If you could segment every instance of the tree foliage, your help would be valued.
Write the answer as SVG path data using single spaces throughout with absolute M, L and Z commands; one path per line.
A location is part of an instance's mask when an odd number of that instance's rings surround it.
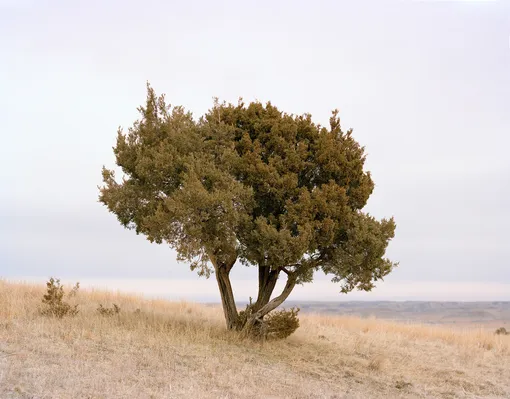
M 123 174 L 119 182 L 113 170 L 103 168 L 103 185 L 100 189 L 100 199 L 124 226 L 146 236 L 151 242 L 166 243 L 176 250 L 179 260 L 186 261 L 201 275 L 216 274 L 229 328 L 241 328 L 228 276 L 232 267 L 238 262 L 259 268 L 259 294 L 253 306 L 253 318 L 259 320 L 284 301 L 296 284 L 311 282 L 315 271 L 322 270 L 340 284 L 342 293 L 355 289 L 369 290 L 397 265 L 384 257 L 386 247 L 394 235 L 395 225 L 393 218 L 378 220 L 362 211 L 375 186 L 369 172 L 364 171 L 365 152 L 353 137 L 352 130 L 342 131 L 337 110 L 331 115 L 329 128 L 313 123 L 310 115 L 290 115 L 279 110 L 270 103 L 264 104 L 259 102 L 231 104 L 215 102 L 212 108 L 197 121 L 180 106 L 168 106 L 163 95 L 158 97 L 149 85 L 146 102 L 139 110 L 141 118 L 126 132 L 119 128 L 114 154 Z M 282 272 L 287 275 L 287 285 L 279 296 L 270 300 L 276 281 Z

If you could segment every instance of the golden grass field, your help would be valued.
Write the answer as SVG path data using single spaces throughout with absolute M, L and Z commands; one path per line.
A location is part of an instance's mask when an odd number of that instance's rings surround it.
M 225 331 L 221 309 L 183 302 L 172 302 L 98 291 L 84 290 L 68 302 L 79 304 L 80 313 L 75 317 L 60 320 L 43 316 L 38 313 L 45 286 L 17 284 L 0 280 L 0 398 L 318 398 L 510 398 L 510 336 L 495 335 L 492 330 L 468 329 L 461 331 L 443 327 L 403 324 L 375 319 L 336 316 L 300 315 L 301 327 L 288 340 L 260 343 L 242 340 L 237 334 Z M 95 311 L 99 304 L 107 305 L 118 304 L 122 310 L 119 316 L 105 317 Z

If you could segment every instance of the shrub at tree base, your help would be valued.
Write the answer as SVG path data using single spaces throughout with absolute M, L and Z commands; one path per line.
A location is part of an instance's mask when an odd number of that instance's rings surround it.
M 287 299 L 297 284 L 312 283 L 315 272 L 321 271 L 341 285 L 341 291 L 347 293 L 355 289 L 369 291 L 398 265 L 384 257 L 388 243 L 394 237 L 395 225 L 393 218 L 378 220 L 362 210 L 375 187 L 370 173 L 364 170 L 365 157 L 364 148 L 353 138 L 352 130 L 342 131 L 337 111 L 333 111 L 328 128 L 313 122 L 309 113 L 299 116 L 282 112 L 270 103 L 254 102 L 246 105 L 240 100 L 237 105 L 216 102 L 205 115 L 196 120 L 180 106 L 172 107 L 148 85 L 146 104 L 139 108 L 141 118 L 126 132 L 119 128 L 114 154 L 123 176 L 118 180 L 113 170 L 103 168 L 103 184 L 100 188 L 100 200 L 123 226 L 146 236 L 149 241 L 168 245 L 176 250 L 179 260 L 189 262 L 191 269 L 208 278 L 214 272 L 220 293 L 227 328 L 248 332 L 268 328 L 268 335 L 285 336 L 298 324 L 294 313 L 268 316 Z M 248 313 L 239 314 L 229 276 L 233 266 L 241 264 L 258 268 L 258 294 Z M 286 283 L 280 294 L 272 295 L 280 277 L 286 277 Z M 271 329 L 271 322 L 286 326 L 281 334 Z
M 282 339 L 286 338 L 296 331 L 299 326 L 299 320 L 297 316 L 300 308 L 292 308 L 288 310 L 283 309 L 278 311 L 274 311 L 270 313 L 265 317 L 264 322 L 267 323 L 266 337 L 272 339 Z
M 66 302 L 64 302 L 64 291 L 59 279 L 54 279 L 53 277 L 46 283 L 47 287 L 47 292 L 43 297 L 42 301 L 46 306 L 39 311 L 46 316 L 51 316 L 59 318 L 62 318 L 66 316 L 75 316 L 78 312 L 77 305 L 73 306 Z M 75 296 L 79 288 L 79 283 L 77 283 L 70 292 L 68 296 Z
M 299 326 L 298 314 L 300 309 L 298 308 L 292 308 L 288 310 L 283 309 L 271 312 L 262 318 L 257 318 L 249 331 L 245 331 L 245 335 L 264 340 L 267 339 L 282 339 L 286 338 L 296 331 Z M 239 321 L 244 327 L 253 313 L 252 308 L 253 304 L 249 304 L 245 310 L 239 312 Z

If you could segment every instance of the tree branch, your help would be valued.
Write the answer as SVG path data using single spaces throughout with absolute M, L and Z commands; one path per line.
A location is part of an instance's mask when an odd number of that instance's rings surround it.
M 277 297 L 273 299 L 259 310 L 254 316 L 256 318 L 261 318 L 276 308 L 284 302 L 288 297 L 292 291 L 296 284 L 296 279 L 297 279 L 295 275 L 291 273 L 288 277 L 287 282 L 281 294 Z
M 288 275 L 290 275 L 296 273 L 296 271 L 292 272 L 287 269 L 289 267 L 294 267 L 299 268 L 304 266 L 303 263 L 294 263 L 296 264 L 291 264 L 284 266 L 280 267 L 280 269 Z M 309 268 L 312 267 L 316 267 L 319 263 L 321 259 L 319 258 L 321 257 L 313 258 L 313 257 L 309 259 L 309 264 L 305 265 Z

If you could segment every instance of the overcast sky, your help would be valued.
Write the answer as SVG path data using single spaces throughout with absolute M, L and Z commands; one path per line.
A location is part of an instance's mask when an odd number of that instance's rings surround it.
M 144 100 L 147 80 L 174 105 L 182 105 L 198 117 L 210 107 L 214 96 L 234 103 L 237 99 L 269 101 L 288 113 L 311 113 L 316 121 L 326 125 L 332 108 L 339 108 L 343 129 L 353 128 L 355 138 L 367 148 L 367 165 L 377 185 L 366 209 L 377 217 L 395 216 L 398 231 L 386 254 L 401 265 L 370 295 L 339 295 L 339 288 L 321 276 L 314 287 L 298 288 L 293 299 L 510 299 L 510 2 L 504 1 L 189 1 L 82 1 L 0 0 L 0 278 L 43 278 L 53 275 L 119 288 L 164 293 L 167 279 L 170 292 L 186 299 L 217 298 L 215 280 L 199 281 L 186 264 L 176 263 L 174 252 L 123 229 L 97 200 L 102 165 L 114 166 L 113 147 L 118 126 L 129 127 L 138 116 L 136 109 Z M 239 282 L 236 293 L 240 301 L 254 294 L 254 270 L 239 266 L 232 277 Z M 131 279 L 144 279 L 138 286 Z

